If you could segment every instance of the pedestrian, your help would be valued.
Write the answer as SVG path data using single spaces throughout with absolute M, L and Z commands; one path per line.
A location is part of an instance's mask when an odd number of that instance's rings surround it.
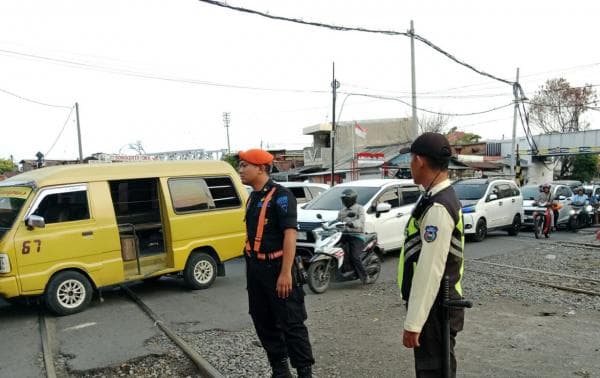
M 307 317 L 301 280 L 294 262 L 295 256 L 297 221 L 296 199 L 289 190 L 271 180 L 269 176 L 274 156 L 261 149 L 251 149 L 239 153 L 239 171 L 242 182 L 251 186 L 253 190 L 247 203 L 245 216 L 247 239 L 245 250 L 249 311 L 262 346 L 265 350 L 272 369 L 272 377 L 292 377 L 288 364 L 288 356 L 299 377 L 311 377 L 314 361 L 307 328 L 304 323 Z
M 417 203 L 407 224 L 405 241 L 400 255 L 398 273 L 398 281 L 402 297 L 407 303 L 407 312 L 404 324 L 403 343 L 406 348 L 414 348 L 416 377 L 443 377 L 444 350 L 443 345 L 442 291 L 441 282 L 444 276 L 449 276 L 450 292 L 450 299 L 462 299 L 461 281 L 463 272 L 463 263 L 464 235 L 461 205 L 448 178 L 448 167 L 451 154 L 451 149 L 446 137 L 438 133 L 422 133 L 404 153 L 411 152 L 411 171 L 415 183 L 424 187 L 425 191 Z M 455 337 L 463 327 L 464 319 L 464 309 L 450 309 L 450 332 L 451 376 L 456 377 L 456 361 L 454 353 Z

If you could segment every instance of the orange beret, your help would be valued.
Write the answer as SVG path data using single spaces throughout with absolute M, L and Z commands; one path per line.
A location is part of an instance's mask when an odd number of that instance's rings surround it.
M 246 151 L 241 151 L 238 153 L 240 160 L 245 161 L 254 165 L 271 165 L 274 159 L 273 155 L 266 151 L 261 149 L 250 149 Z

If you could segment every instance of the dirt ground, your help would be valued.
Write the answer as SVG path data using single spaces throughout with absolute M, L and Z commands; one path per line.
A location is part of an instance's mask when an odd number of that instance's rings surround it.
M 497 297 L 490 301 L 476 301 L 473 308 L 467 311 L 464 331 L 458 334 L 456 350 L 460 377 L 566 377 L 571 376 L 600 377 L 600 315 L 597 311 L 571 312 L 564 305 L 529 305 L 506 298 Z M 356 290 L 346 290 L 343 296 L 310 296 L 308 305 L 311 310 L 309 325 L 314 342 L 315 354 L 317 358 L 316 371 L 319 377 L 414 377 L 412 350 L 402 347 L 401 334 L 405 308 L 398 301 L 397 289 L 393 284 L 383 283 L 367 290 L 356 286 Z M 351 307 L 348 296 L 359 297 L 360 304 Z

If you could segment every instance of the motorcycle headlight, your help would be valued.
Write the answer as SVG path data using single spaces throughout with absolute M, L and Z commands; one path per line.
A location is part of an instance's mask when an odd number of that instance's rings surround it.
M 593 209 L 591 205 L 587 205 L 589 206 L 586 206 L 586 211 L 588 212 L 592 212 Z
M 570 210 L 569 214 L 572 215 L 573 215 L 577 212 L 574 210 Z
M 0 273 L 10 273 L 11 269 L 10 262 L 9 258 L 7 254 L 0 254 Z

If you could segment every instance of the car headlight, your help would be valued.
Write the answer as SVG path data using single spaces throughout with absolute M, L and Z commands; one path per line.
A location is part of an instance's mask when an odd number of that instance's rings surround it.
M 464 214 L 474 213 L 476 210 L 474 205 L 470 206 L 467 206 L 462 208 L 463 215 Z
M 11 269 L 10 262 L 9 258 L 7 254 L 0 254 L 0 273 L 10 273 Z

